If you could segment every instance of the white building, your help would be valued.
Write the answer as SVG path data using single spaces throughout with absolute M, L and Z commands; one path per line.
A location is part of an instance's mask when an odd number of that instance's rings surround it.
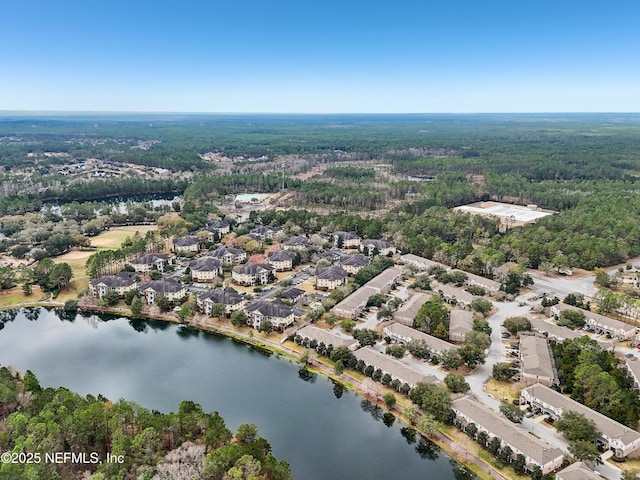
M 529 404 L 534 408 L 539 408 L 550 415 L 556 420 L 560 419 L 564 413 L 571 411 L 583 415 L 588 419 L 592 419 L 601 435 L 600 441 L 605 448 L 613 450 L 618 457 L 627 457 L 640 448 L 640 433 L 626 426 L 567 397 L 556 391 L 541 384 L 536 384 L 522 390 L 520 396 L 521 404 Z

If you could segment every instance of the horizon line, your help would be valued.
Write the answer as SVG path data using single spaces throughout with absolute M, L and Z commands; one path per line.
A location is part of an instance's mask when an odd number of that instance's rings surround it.
M 134 115 L 138 114 L 155 115 L 270 115 L 306 115 L 313 116 L 336 115 L 497 115 L 569 115 L 626 114 L 637 115 L 640 111 L 546 111 L 542 112 L 530 111 L 521 111 L 449 112 L 334 112 L 255 112 L 233 111 L 225 112 L 203 111 L 167 111 L 103 110 L 0 110 L 0 115 L 22 115 L 27 114 L 36 115 L 85 115 L 89 114 L 114 115 Z

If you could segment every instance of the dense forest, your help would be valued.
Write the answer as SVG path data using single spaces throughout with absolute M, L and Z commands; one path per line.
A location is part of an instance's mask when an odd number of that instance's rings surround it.
M 261 222 L 297 226 L 300 233 L 314 233 L 324 229 L 354 230 L 365 237 L 391 239 L 404 250 L 491 275 L 497 262 L 515 262 L 524 267 L 559 270 L 567 267 L 592 268 L 617 264 L 640 254 L 639 212 L 640 116 L 631 114 L 490 115 L 168 115 L 11 117 L 0 118 L 0 162 L 6 173 L 0 176 L 0 216 L 39 212 L 45 201 L 91 201 L 136 193 L 183 193 L 190 207 L 182 214 L 187 228 L 200 226 L 217 208 L 225 195 L 241 193 L 276 193 L 284 188 L 289 195 L 278 207 L 289 210 L 285 213 L 263 212 Z M 79 181 L 44 167 L 90 157 L 156 167 L 160 165 L 174 172 L 166 178 L 124 177 Z M 494 200 L 522 204 L 534 204 L 558 212 L 533 224 L 511 229 L 500 228 L 498 222 L 449 211 L 453 207 L 481 200 Z M 202 160 L 209 151 L 226 158 L 225 162 Z M 293 209 L 331 213 L 324 217 L 294 213 Z M 70 155 L 61 159 L 46 152 Z M 279 172 L 287 165 L 284 177 Z
M 241 424 L 234 436 L 217 412 L 205 413 L 200 405 L 190 401 L 181 402 L 176 413 L 164 414 L 121 399 L 114 403 L 100 395 L 83 397 L 64 388 L 42 388 L 34 375 L 28 370 L 23 378 L 5 367 L 0 367 L 0 452 L 3 460 L 0 464 L 0 477 L 7 479 L 66 479 L 87 478 L 84 472 L 92 472 L 92 479 L 121 480 L 145 478 L 157 480 L 204 480 L 246 478 L 281 480 L 292 479 L 287 462 L 276 460 L 267 441 L 259 436 L 255 425 Z M 68 452 L 78 456 L 75 461 L 57 456 L 57 462 L 46 456 L 56 452 Z M 107 462 L 107 454 L 116 460 Z

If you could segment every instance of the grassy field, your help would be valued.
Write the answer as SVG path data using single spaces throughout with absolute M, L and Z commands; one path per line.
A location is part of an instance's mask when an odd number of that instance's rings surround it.
M 124 240 L 128 237 L 132 236 L 137 232 L 144 236 L 148 231 L 152 231 L 158 228 L 154 225 L 142 225 L 136 226 L 115 227 L 98 235 L 91 240 L 91 245 L 103 249 L 114 249 L 119 248 Z
M 89 281 L 85 268 L 87 260 L 95 251 L 75 250 L 52 259 L 56 263 L 67 263 L 72 268 L 73 276 L 69 288 L 62 291 L 55 299 L 54 303 L 63 303 L 67 300 L 77 298 L 79 293 L 83 291 L 88 287 Z M 143 235 L 147 232 L 156 229 L 155 225 L 116 227 L 93 238 L 90 244 L 101 249 L 117 249 L 127 237 L 134 235 L 136 231 Z M 33 287 L 33 293 L 28 296 L 24 296 L 21 286 L 17 286 L 4 293 L 0 294 L 0 308 L 14 307 L 29 303 L 46 303 L 50 296 L 44 293 L 37 287 Z

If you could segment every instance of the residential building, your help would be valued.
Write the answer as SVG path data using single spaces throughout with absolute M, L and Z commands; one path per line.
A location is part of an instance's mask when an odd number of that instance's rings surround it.
M 634 382 L 633 386 L 636 390 L 640 390 L 640 363 L 636 357 L 632 357 L 628 358 L 625 358 L 625 363 L 626 369 Z
M 500 282 L 495 281 L 484 277 L 467 272 L 463 272 L 467 275 L 467 285 L 476 285 L 484 288 L 489 295 L 495 295 L 499 290 L 501 286 Z
M 277 227 L 263 226 L 259 226 L 254 228 L 249 231 L 250 235 L 251 235 L 262 241 L 267 241 L 273 240 L 274 235 L 278 234 L 278 233 L 282 232 L 282 228 Z
M 371 288 L 381 295 L 384 295 L 388 293 L 393 289 L 402 281 L 403 275 L 402 270 L 396 267 L 392 267 L 385 270 L 365 284 L 365 286 Z
M 406 265 L 410 265 L 414 266 L 417 270 L 421 271 L 425 271 L 432 267 L 438 267 L 442 268 L 446 270 L 450 270 L 449 266 L 429 259 L 412 254 L 405 254 L 400 257 L 402 262 Z
M 454 342 L 463 343 L 466 341 L 466 335 L 473 330 L 473 324 L 474 320 L 472 311 L 466 310 L 462 310 L 454 308 L 450 311 L 449 330 L 449 340 Z
M 559 303 L 550 307 L 550 313 L 558 318 L 562 311 L 569 310 L 577 310 L 582 312 L 585 316 L 586 325 L 592 330 L 598 333 L 606 334 L 621 341 L 628 340 L 634 336 L 636 332 L 636 328 L 632 325 L 586 310 L 562 303 Z
M 266 321 L 270 322 L 274 329 L 282 330 L 294 322 L 294 313 L 292 308 L 279 299 L 271 301 L 263 300 L 258 300 L 245 307 L 248 319 L 247 324 L 257 329 Z
M 315 285 L 317 290 L 333 290 L 346 283 L 347 273 L 344 269 L 338 266 L 331 266 L 322 268 L 316 268 L 316 280 Z
M 198 296 L 197 301 L 198 305 L 203 312 L 210 315 L 214 304 L 222 304 L 225 308 L 225 313 L 228 317 L 232 312 L 243 308 L 246 302 L 243 296 L 233 288 L 228 287 L 221 290 L 210 290 Z
M 275 267 L 268 264 L 262 264 L 246 263 L 246 264 L 234 267 L 232 271 L 232 280 L 236 283 L 242 285 L 264 285 L 275 278 Z
M 438 382 L 435 376 L 423 373 L 406 365 L 400 361 L 394 358 L 377 351 L 372 346 L 369 346 L 358 349 L 353 353 L 358 360 L 362 360 L 368 367 L 370 365 L 377 369 L 379 368 L 383 373 L 387 373 L 393 378 L 408 384 L 413 388 L 418 383 L 426 383 L 428 384 Z
M 560 419 L 564 413 L 570 411 L 581 414 L 587 418 L 593 420 L 602 437 L 598 440 L 605 449 L 610 449 L 619 457 L 627 457 L 640 448 L 640 433 L 604 415 L 589 408 L 554 390 L 541 384 L 535 384 L 521 391 L 520 398 L 522 404 L 529 404 L 533 408 L 538 408 L 547 413 L 555 420 Z
M 173 239 L 173 251 L 177 254 L 181 254 L 198 253 L 200 246 L 200 242 L 196 236 L 189 236 L 184 236 Z
M 354 276 L 363 268 L 367 266 L 370 262 L 369 258 L 362 255 L 345 255 L 340 258 L 340 265 L 349 275 Z
M 355 232 L 339 231 L 332 234 L 333 243 L 335 247 L 346 249 L 359 249 L 361 244 L 361 237 Z
M 396 253 L 396 247 L 391 243 L 384 240 L 366 239 L 361 241 L 361 251 L 367 255 L 372 256 L 377 251 L 379 255 L 386 256 L 392 255 Z
M 290 237 L 284 240 L 283 245 L 283 250 L 293 250 L 301 252 L 305 251 L 309 248 L 310 244 L 309 238 L 302 236 L 293 236 L 295 237 Z
M 413 326 L 414 321 L 419 310 L 425 302 L 429 300 L 434 294 L 418 292 L 412 295 L 407 301 L 405 301 L 393 315 L 393 320 L 407 326 Z
M 230 232 L 230 224 L 225 221 L 208 221 L 205 226 L 205 229 L 214 235 L 213 238 L 210 238 L 210 241 L 217 241 L 225 235 Z
M 206 255 L 219 259 L 224 265 L 237 265 L 242 263 L 246 261 L 247 257 L 247 253 L 243 250 L 236 248 L 223 246 L 207 253 Z
M 312 325 L 308 325 L 295 332 L 303 338 L 307 338 L 311 340 L 316 340 L 318 344 L 323 343 L 327 346 L 331 345 L 335 348 L 342 346 L 346 346 L 353 351 L 358 345 L 357 341 L 352 337 L 341 333 L 322 329 Z
M 305 294 L 305 291 L 296 287 L 292 287 L 283 291 L 281 297 L 283 300 L 287 300 L 295 303 L 302 299 Z
M 277 251 L 268 253 L 267 258 L 268 263 L 272 265 L 277 271 L 289 271 L 293 269 L 293 265 L 296 259 L 296 253 L 291 251 L 285 250 L 281 250 Z
M 189 265 L 193 282 L 200 283 L 211 283 L 218 279 L 222 279 L 223 275 L 223 270 L 221 260 L 207 256 L 203 256 L 191 261 Z
M 589 468 L 582 462 L 577 462 L 570 465 L 561 471 L 556 473 L 555 480 L 602 480 L 602 476 Z
M 448 284 L 432 284 L 432 291 L 437 292 L 444 301 L 450 304 L 459 306 L 461 308 L 469 308 L 476 297 L 465 290 Z
M 554 339 L 561 342 L 567 339 L 572 339 L 579 338 L 585 334 L 563 326 L 560 326 L 554 323 L 546 321 L 537 317 L 528 317 L 531 324 L 532 330 L 541 333 L 546 334 L 550 339 Z
M 147 274 L 154 269 L 160 272 L 164 272 L 164 267 L 170 263 L 170 258 L 168 254 L 154 253 L 147 253 L 129 262 L 137 273 Z
M 187 295 L 186 288 L 178 282 L 172 279 L 161 279 L 145 283 L 140 286 L 140 291 L 149 305 L 155 304 L 158 295 L 163 295 L 170 301 L 174 302 L 181 299 Z
M 370 297 L 377 294 L 377 291 L 365 285 L 354 292 L 345 298 L 331 309 L 332 313 L 339 317 L 351 319 L 356 319 L 365 308 Z
M 378 275 L 333 307 L 332 312 L 336 315 L 345 318 L 356 318 L 366 306 L 369 298 L 376 294 L 387 294 L 391 289 L 402 277 L 402 271 L 397 268 L 389 268 Z
M 532 335 L 520 335 L 519 352 L 521 381 L 527 385 L 539 383 L 550 386 L 558 383 L 558 378 L 551 352 L 546 338 L 534 334 Z
M 384 336 L 388 336 L 393 340 L 400 343 L 407 343 L 413 341 L 423 341 L 432 355 L 440 355 L 449 350 L 457 351 L 458 347 L 446 341 L 399 323 L 392 323 L 383 328 Z
M 134 273 L 122 271 L 115 275 L 106 275 L 90 281 L 89 285 L 91 293 L 94 297 L 103 298 L 107 292 L 114 291 L 121 297 L 123 297 L 127 291 L 135 290 L 138 286 L 138 283 L 134 277 L 138 276 Z
M 451 407 L 456 415 L 456 419 L 462 426 L 463 431 L 472 423 L 476 426 L 478 432 L 486 432 L 490 439 L 496 438 L 500 440 L 502 448 L 509 446 L 513 452 L 513 459 L 519 454 L 525 456 L 526 469 L 530 472 L 539 466 L 543 474 L 548 474 L 559 468 L 563 464 L 563 451 L 546 443 L 532 435 L 520 426 L 512 422 L 502 415 L 495 412 L 469 396 L 467 396 L 451 401 Z

